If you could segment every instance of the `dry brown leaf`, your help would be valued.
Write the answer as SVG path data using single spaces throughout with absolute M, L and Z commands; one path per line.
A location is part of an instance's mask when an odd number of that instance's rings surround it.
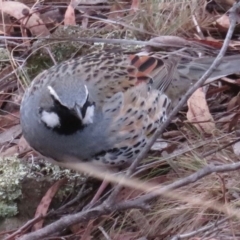
M 222 31 L 226 32 L 228 29 L 230 25 L 230 21 L 228 16 L 225 14 L 223 15 L 219 18 L 216 20 L 216 26 L 220 29 L 218 30 Z
M 234 129 L 238 122 L 238 120 L 240 116 L 239 110 L 240 106 L 240 93 L 238 93 L 237 96 L 233 97 L 229 102 L 227 107 L 227 111 L 229 112 L 233 110 L 235 115 L 232 118 L 229 123 L 228 133 L 229 132 L 230 132 Z
M 84 16 L 82 20 L 82 24 L 81 25 L 83 29 L 87 29 L 89 22 L 89 17 L 88 16 Z
M 215 127 L 215 123 L 213 122 L 213 118 L 209 110 L 205 96 L 205 93 L 203 92 L 203 88 L 198 88 L 194 93 L 189 99 L 187 103 L 188 105 L 187 119 L 191 122 L 200 122 L 193 125 L 201 132 L 204 132 L 210 134 L 214 131 Z
M 19 153 L 21 153 L 31 151 L 31 148 L 23 136 L 22 135 L 18 142 Z
M 126 10 L 129 9 L 129 4 L 124 1 L 116 1 L 111 4 L 110 12 L 108 16 L 108 19 L 112 19 L 114 20 L 124 17 L 124 11 L 122 10 Z
M 0 145 L 2 145 L 8 142 L 10 142 L 20 135 L 22 131 L 20 124 L 13 126 L 10 128 L 6 130 L 0 134 Z
M 216 3 L 220 5 L 220 6 L 226 8 L 224 7 L 228 7 L 228 10 L 231 6 L 232 8 L 232 5 L 237 1 L 233 0 L 215 0 Z
M 76 25 L 76 22 L 74 9 L 73 4 L 74 6 L 74 0 L 71 0 L 71 1 L 65 13 L 64 20 L 64 25 Z
M 140 6 L 139 0 L 132 0 L 131 11 L 133 13 L 135 13 L 139 8 L 139 4 Z
M 18 147 L 19 146 L 15 145 L 11 147 L 6 149 L 6 150 L 0 153 L 0 158 L 3 158 L 13 156 L 16 154 L 18 154 Z
M 31 33 L 35 36 L 48 36 L 50 33 L 46 27 L 43 22 L 37 14 L 32 12 L 32 11 L 29 7 L 22 3 L 14 1 L 8 1 L 4 2 L 0 1 L 0 8 L 3 12 L 8 14 L 20 21 L 22 25 L 29 29 Z
M 60 187 L 67 182 L 67 178 L 63 178 L 52 185 L 46 193 L 44 197 L 42 199 L 40 203 L 37 208 L 34 219 L 35 218 L 39 216 L 42 215 L 44 216 L 47 212 L 51 202 L 53 198 L 57 192 Z M 44 221 L 44 219 L 38 222 L 33 226 L 32 230 L 36 230 L 41 229 Z
M 230 132 L 234 129 L 238 122 L 240 115 L 239 113 L 236 113 L 233 117 L 229 123 L 228 132 Z
M 240 105 L 240 94 L 238 94 L 232 98 L 229 102 L 227 107 L 227 111 L 232 111 L 230 110 L 236 109 L 237 106 L 239 109 Z
M 3 129 L 3 128 L 5 129 L 17 124 L 19 124 L 19 111 L 15 112 L 14 113 L 0 116 L 0 128 Z

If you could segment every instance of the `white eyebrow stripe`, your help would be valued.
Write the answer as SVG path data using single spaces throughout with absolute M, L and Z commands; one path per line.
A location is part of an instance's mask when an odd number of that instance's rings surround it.
M 61 102 L 59 97 L 54 89 L 49 85 L 47 88 L 48 88 L 50 93 L 57 101 Z
M 89 94 L 88 89 L 86 85 L 84 85 L 85 90 L 85 94 L 86 96 L 83 102 L 83 105 L 80 107 L 84 107 L 83 106 L 86 102 Z

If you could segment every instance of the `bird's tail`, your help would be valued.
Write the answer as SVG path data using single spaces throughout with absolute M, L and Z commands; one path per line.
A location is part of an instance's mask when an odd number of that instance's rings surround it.
M 191 86 L 196 83 L 209 68 L 213 62 L 215 58 L 205 57 L 194 60 L 182 62 L 182 61 L 178 64 L 177 69 L 174 74 L 173 80 L 172 80 L 170 85 L 166 91 L 167 96 L 172 100 L 172 106 L 174 107 Z M 206 83 L 208 83 L 228 75 L 240 72 L 240 55 L 235 55 L 233 56 L 229 56 L 223 57 L 221 64 L 216 68 L 215 68 L 213 72 L 207 80 Z
M 202 75 L 208 70 L 210 66 L 213 62 L 215 58 L 209 57 L 205 57 L 190 61 L 187 63 L 180 63 L 178 67 L 178 72 L 180 76 L 180 79 L 185 78 L 187 78 L 193 81 L 196 81 L 201 78 Z M 232 55 L 234 56 L 229 56 L 223 57 L 223 58 L 220 64 L 217 68 L 215 68 L 213 72 L 208 79 L 207 82 L 210 82 L 225 76 L 236 73 L 240 72 L 240 55 Z

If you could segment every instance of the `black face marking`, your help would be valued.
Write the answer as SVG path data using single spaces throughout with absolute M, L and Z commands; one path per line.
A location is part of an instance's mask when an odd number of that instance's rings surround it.
M 92 103 L 88 101 L 89 97 L 90 96 L 88 96 L 86 101 L 81 109 L 82 117 L 84 118 L 86 114 L 87 108 L 93 106 L 94 105 L 95 107 L 95 103 L 93 101 Z
M 59 134 L 64 135 L 69 135 L 73 134 L 78 131 L 83 129 L 84 125 L 83 127 L 82 121 L 78 118 L 74 112 L 74 111 L 69 110 L 67 107 L 61 105 L 58 101 L 54 100 L 54 104 L 51 108 L 46 111 L 51 112 L 53 112 L 57 114 L 59 118 L 60 124 L 61 125 L 53 128 L 50 128 L 51 129 Z M 40 109 L 40 114 L 43 110 L 44 109 Z M 49 127 L 45 124 L 45 125 L 48 129 Z
M 70 135 L 76 133 L 76 132 L 81 130 L 85 127 L 81 120 L 77 115 L 75 111 L 66 107 L 59 103 L 58 99 L 57 101 L 52 95 L 53 102 L 53 106 L 49 109 L 47 109 L 47 112 L 53 112 L 57 114 L 59 118 L 60 124 L 60 126 L 57 126 L 51 129 L 59 134 L 64 135 Z M 87 98 L 87 100 L 81 109 L 81 113 L 83 118 L 84 118 L 88 107 L 89 107 L 96 104 L 94 103 L 90 103 Z M 45 109 L 40 109 L 40 113 Z M 49 128 L 46 124 L 44 125 L 48 128 Z

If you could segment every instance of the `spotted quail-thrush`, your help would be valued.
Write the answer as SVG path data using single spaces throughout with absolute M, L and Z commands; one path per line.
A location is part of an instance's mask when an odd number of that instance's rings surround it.
M 130 164 L 137 156 L 141 150 L 147 143 L 160 124 L 164 122 L 170 109 L 171 100 L 174 105 L 193 83 L 200 78 L 214 60 L 213 58 L 203 58 L 191 61 L 178 62 L 179 58 L 171 57 L 161 57 L 157 54 L 144 53 L 138 54 L 130 54 L 103 52 L 97 52 L 54 66 L 38 75 L 34 80 L 24 96 L 21 106 L 21 123 L 24 137 L 32 147 L 43 155 L 60 162 L 89 162 L 109 166 L 122 166 Z M 210 78 L 215 79 L 238 71 L 240 64 L 240 59 L 239 55 L 224 58 L 221 65 L 214 72 Z
M 97 54 L 92 54 L 61 64 L 46 71 L 36 77 L 31 86 L 26 92 L 21 105 L 21 122 L 25 138 L 34 149 L 44 155 L 60 162 L 77 161 L 83 161 L 99 163 L 110 166 L 119 166 L 130 163 L 138 154 L 158 127 L 166 118 L 170 105 L 170 101 L 166 95 L 162 93 L 170 83 L 172 74 L 176 65 L 176 60 L 165 61 L 152 56 L 122 55 L 104 52 Z M 153 80 L 158 82 L 158 87 L 161 91 L 152 87 Z

